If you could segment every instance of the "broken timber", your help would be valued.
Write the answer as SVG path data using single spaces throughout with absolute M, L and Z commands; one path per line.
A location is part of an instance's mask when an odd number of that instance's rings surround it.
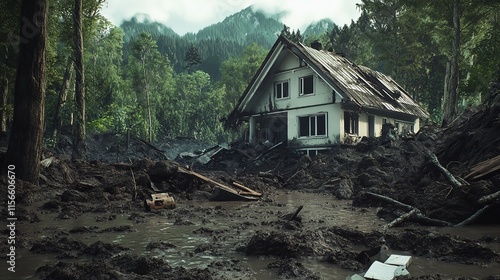
M 239 192 L 240 194 L 251 195 L 260 197 L 263 195 L 260 193 L 256 192 L 253 190 L 245 186 L 238 182 L 233 181 L 232 184 L 234 186 L 245 192 Z
M 422 224 L 437 226 L 452 226 L 452 224 L 448 222 L 441 220 L 430 218 L 422 214 L 420 210 L 412 206 L 382 195 L 369 192 L 365 192 L 365 194 L 382 201 L 391 204 L 399 206 L 409 211 L 409 212 L 402 215 L 385 226 L 384 225 L 384 229 L 390 228 L 402 223 L 407 220 L 411 219 Z
M 227 194 L 228 197 L 236 198 L 239 196 L 245 200 L 255 200 L 255 196 L 256 197 L 262 196 L 262 194 L 254 191 L 236 182 L 237 185 L 241 190 L 243 186 L 245 191 L 237 191 L 230 187 L 218 182 L 211 179 L 205 176 L 188 169 L 178 166 L 177 170 L 181 173 L 187 174 L 195 177 L 199 179 L 216 187 L 215 191 L 221 195 Z
M 296 219 L 296 218 L 299 213 L 303 208 L 302 204 L 301 206 L 298 207 L 294 214 L 290 217 L 288 221 L 292 221 L 292 220 Z
M 463 179 L 470 180 L 478 180 L 500 172 L 500 155 L 495 157 L 481 162 L 477 164 L 471 168 L 471 172 Z

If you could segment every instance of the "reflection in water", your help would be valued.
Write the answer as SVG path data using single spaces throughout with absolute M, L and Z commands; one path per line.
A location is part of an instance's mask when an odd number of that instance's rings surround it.
M 95 214 L 85 214 L 76 219 L 63 220 L 55 219 L 56 214 L 40 214 L 40 218 L 43 222 L 30 224 L 20 223 L 18 229 L 24 233 L 28 232 L 40 238 L 50 236 L 56 232 L 67 231 L 78 226 L 97 226 L 101 229 L 126 225 L 130 225 L 138 230 L 134 232 L 118 233 L 114 232 L 96 233 L 70 234 L 70 238 L 90 244 L 98 241 L 118 244 L 131 249 L 135 254 L 152 256 L 164 259 L 172 266 L 196 267 L 203 268 L 214 260 L 239 260 L 242 265 L 254 271 L 256 279 L 275 279 L 276 275 L 266 267 L 275 260 L 269 258 L 249 257 L 235 251 L 236 246 L 244 244 L 254 233 L 255 229 L 249 230 L 243 229 L 239 230 L 229 238 L 222 240 L 216 240 L 209 234 L 195 234 L 195 230 L 204 227 L 214 230 L 226 230 L 232 233 L 245 221 L 240 217 L 251 217 L 247 222 L 258 225 L 258 230 L 276 230 L 268 226 L 266 222 L 277 220 L 278 216 L 294 212 L 300 204 L 305 206 L 300 213 L 305 228 L 310 229 L 333 226 L 355 228 L 362 231 L 370 231 L 384 224 L 375 214 L 375 209 L 365 209 L 353 208 L 350 201 L 341 201 L 325 194 L 308 194 L 293 192 L 277 195 L 272 198 L 275 203 L 268 204 L 241 202 L 225 202 L 189 201 L 178 203 L 177 212 L 184 208 L 219 209 L 226 215 L 209 215 L 192 219 L 193 225 L 173 225 L 174 221 L 162 216 L 146 216 L 146 223 L 136 223 L 127 219 L 128 215 L 118 216 L 115 220 L 103 222 L 95 222 Z M 409 270 L 413 276 L 440 274 L 444 277 L 454 277 L 458 276 L 479 277 L 500 273 L 500 266 L 496 264 L 484 267 L 443 262 L 414 257 Z M 17 249 L 18 257 L 16 279 L 31 279 L 37 268 L 46 264 L 58 262 L 53 256 L 33 254 L 26 249 Z M 425 228 L 441 233 L 456 235 L 474 239 L 487 235 L 496 237 L 500 236 L 500 229 L 497 225 L 489 227 L 441 228 Z M 324 279 L 344 279 L 353 273 L 329 263 L 324 263 L 311 260 L 302 260 L 304 266 L 320 274 Z M 195 253 L 194 249 L 201 244 L 217 244 L 213 247 L 229 248 L 229 254 L 224 255 L 212 254 L 208 252 Z M 145 250 L 150 241 L 161 241 L 175 244 L 176 248 L 165 250 Z M 8 279 L 5 274 L 5 270 L 0 272 L 0 279 Z M 498 244 L 492 244 L 499 252 Z M 409 254 L 405 252 L 392 252 L 394 253 Z

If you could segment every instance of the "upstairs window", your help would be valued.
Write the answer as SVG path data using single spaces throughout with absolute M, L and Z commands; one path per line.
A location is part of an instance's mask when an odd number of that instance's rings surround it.
M 289 98 L 289 83 L 290 82 L 286 81 L 275 82 L 275 93 L 276 99 L 282 99 Z
M 299 117 L 299 137 L 325 136 L 326 136 L 327 132 L 327 127 L 326 114 L 320 114 L 316 115 Z
M 305 95 L 312 94 L 314 93 L 313 88 L 313 75 L 309 75 L 311 76 L 307 76 L 299 78 L 299 95 Z

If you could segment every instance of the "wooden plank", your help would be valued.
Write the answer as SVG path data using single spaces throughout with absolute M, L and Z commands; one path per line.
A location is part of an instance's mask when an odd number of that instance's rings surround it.
M 250 194 L 254 196 L 262 196 L 262 193 L 257 192 L 237 182 L 233 181 L 232 184 L 234 186 L 244 191 L 245 193 Z M 242 193 L 241 191 L 240 194 Z
M 465 177 L 466 180 L 477 180 L 487 176 L 492 175 L 496 172 L 500 172 L 500 155 L 495 157 L 481 162 L 477 164 L 471 168 L 471 172 L 467 175 Z
M 217 186 L 231 192 L 238 194 L 238 192 L 231 188 L 225 185 L 215 181 L 200 174 L 190 170 L 188 170 L 184 168 L 179 166 L 178 169 L 179 172 L 191 175 L 206 182 Z

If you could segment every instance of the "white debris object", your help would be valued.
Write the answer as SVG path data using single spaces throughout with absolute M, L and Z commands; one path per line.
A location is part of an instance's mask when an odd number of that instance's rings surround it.
M 394 276 L 405 276 L 410 274 L 408 270 L 403 266 L 398 266 L 394 273 Z
M 406 268 L 408 268 L 411 263 L 412 259 L 412 257 L 411 256 L 407 256 L 401 255 L 391 254 L 387 260 L 386 259 L 385 264 L 395 265 L 396 266 L 403 266 Z
M 394 279 L 396 270 L 398 269 L 398 266 L 391 265 L 387 264 L 377 261 L 375 261 L 370 267 L 366 273 L 365 273 L 364 277 L 368 279 L 381 280 L 390 280 Z
M 346 280 L 365 280 L 367 279 L 357 274 L 354 274 L 354 275 L 347 277 Z

